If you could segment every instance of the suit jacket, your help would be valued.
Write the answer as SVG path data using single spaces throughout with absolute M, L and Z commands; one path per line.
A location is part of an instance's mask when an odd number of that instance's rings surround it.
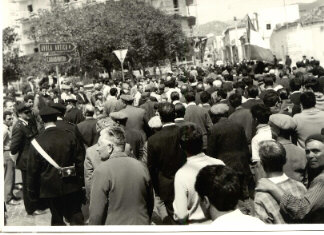
M 64 131 L 56 127 L 49 127 L 36 138 L 37 141 L 43 149 L 60 167 L 66 167 L 75 165 L 76 172 L 76 176 L 71 176 L 66 178 L 62 178 L 58 170 L 44 159 L 33 146 L 30 147 L 30 151 L 27 168 L 27 186 L 31 198 L 52 198 L 59 197 L 81 190 L 84 182 L 83 175 L 84 170 L 83 169 L 84 158 L 81 147 L 78 142 L 73 132 Z
M 94 170 L 103 162 L 99 156 L 98 152 L 97 151 L 98 144 L 96 144 L 92 146 L 88 148 L 87 148 L 85 157 L 84 166 L 84 174 L 85 184 L 86 194 L 88 199 L 90 198 L 91 188 L 91 184 Z
M 209 156 L 220 159 L 228 166 L 229 166 L 236 170 L 246 174 L 250 173 L 249 163 L 250 161 L 250 157 L 248 145 L 243 127 L 233 121 L 226 118 L 222 118 L 211 128 L 211 133 L 208 139 L 208 145 L 207 152 Z
M 113 153 L 109 159 L 99 165 L 94 172 L 93 177 L 93 183 L 91 191 L 89 213 L 89 225 L 150 225 L 154 202 L 152 185 L 147 168 L 143 163 L 133 158 L 128 157 L 125 153 Z
M 145 117 L 147 123 L 151 118 L 155 116 L 155 111 L 154 106 L 156 102 L 151 102 L 153 101 L 149 100 L 144 103 L 145 104 L 140 105 L 140 109 L 141 108 L 145 110 Z
M 87 97 L 84 93 L 77 93 L 76 96 L 77 102 L 80 104 L 88 104 L 89 102 L 88 98 Z
M 127 115 L 128 119 L 126 125 L 126 129 L 132 129 L 139 130 L 142 134 L 144 138 L 145 141 L 146 139 L 146 135 L 145 131 L 147 128 L 147 123 L 145 119 L 145 110 L 129 105 L 128 105 L 123 109 L 120 111 L 123 112 Z
M 82 111 L 77 108 L 73 108 L 71 109 L 65 113 L 65 115 L 64 119 L 69 122 L 76 124 L 77 124 L 83 121 L 84 119 L 85 121 L 84 115 L 83 117 Z
M 136 159 L 142 159 L 143 155 L 143 150 L 145 141 L 140 131 L 133 129 L 125 129 L 125 131 L 126 143 L 127 143 L 131 146 L 133 154 L 134 155 Z
M 34 91 L 35 93 L 36 87 L 34 83 L 32 83 L 33 87 L 33 90 L 29 82 L 26 83 L 24 83 L 22 87 L 22 94 L 28 94 L 26 93 L 30 92 Z
M 199 126 L 202 130 L 203 134 L 203 148 L 206 149 L 207 147 L 207 136 L 209 135 L 212 125 L 213 125 L 211 119 L 207 110 L 197 105 L 188 105 L 186 109 L 186 110 L 184 118 L 187 121 L 192 122 Z
M 89 147 L 97 143 L 99 137 L 99 133 L 97 132 L 96 127 L 97 120 L 93 118 L 89 118 L 77 124 L 77 126 L 81 134 L 83 141 L 83 143 L 87 145 Z
M 284 173 L 288 176 L 288 177 L 300 182 L 304 182 L 303 181 L 305 177 L 307 161 L 305 151 L 301 148 L 295 145 L 289 140 L 285 139 L 281 137 L 277 137 L 277 141 L 282 144 L 286 151 L 286 159 L 287 159 L 286 163 L 283 168 Z
M 249 109 L 241 108 L 243 107 L 239 107 L 235 110 L 236 111 L 229 116 L 229 120 L 231 120 L 240 125 L 243 127 L 245 132 L 248 144 L 250 144 L 252 139 L 256 131 L 256 126 L 253 118 L 251 113 Z
M 10 149 L 12 155 L 18 154 L 18 157 L 16 163 L 16 168 L 22 170 L 27 170 L 27 161 L 29 153 L 30 145 L 31 140 L 35 137 L 37 136 L 38 132 L 37 127 L 34 122 L 30 121 L 29 120 L 28 125 L 24 124 L 19 118 L 18 120 L 14 126 L 13 125 L 12 133 Z
M 177 171 L 186 161 L 186 157 L 184 152 L 180 147 L 179 127 L 172 125 L 170 126 L 166 126 L 156 133 L 149 138 L 148 141 L 147 152 L 148 156 L 147 163 L 150 174 L 155 192 L 161 199 L 165 204 L 168 209 L 173 210 L 172 204 L 174 197 L 174 178 Z
M 242 103 L 241 107 L 245 108 L 246 109 L 251 109 L 251 107 L 257 104 L 263 104 L 263 101 L 261 99 L 257 99 L 251 98 L 252 99 L 248 99 L 246 102 Z

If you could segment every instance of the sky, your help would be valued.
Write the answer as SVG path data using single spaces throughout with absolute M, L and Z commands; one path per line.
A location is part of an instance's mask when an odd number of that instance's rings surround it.
M 232 20 L 234 16 L 238 18 L 242 18 L 248 13 L 250 13 L 259 9 L 286 5 L 303 2 L 305 3 L 312 2 L 315 0 L 197 0 L 197 15 L 198 15 L 197 24 L 203 24 L 212 21 L 217 20 L 221 21 Z M 1 0 L 1 14 L 2 18 L 1 22 L 2 28 L 6 27 L 10 22 L 10 11 L 16 10 L 8 5 L 9 0 Z M 190 9 L 195 13 L 196 9 L 192 8 Z M 49 1 L 45 0 L 43 1 Z
M 233 20 L 233 17 L 242 18 L 248 13 L 252 13 L 259 10 L 259 9 L 266 8 L 276 7 L 298 3 L 307 3 L 315 1 L 313 0 L 197 0 L 197 24 L 203 24 L 212 21 L 216 20 L 221 21 Z M 191 7 L 191 11 L 195 11 Z

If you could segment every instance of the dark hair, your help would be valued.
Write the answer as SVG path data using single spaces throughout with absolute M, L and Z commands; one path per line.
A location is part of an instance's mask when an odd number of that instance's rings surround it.
M 118 91 L 117 89 L 113 87 L 114 88 L 111 88 L 109 92 L 111 96 L 116 96 L 116 95 Z
M 308 109 L 314 107 L 315 107 L 316 103 L 316 98 L 314 93 L 312 92 L 306 92 L 302 93 L 300 97 L 300 101 L 302 105 L 302 106 L 304 109 Z
M 175 114 L 176 118 L 183 118 L 185 114 L 186 110 L 185 106 L 181 103 L 177 103 L 176 105 L 175 103 Z
M 10 111 L 4 111 L 3 114 L 3 120 L 7 119 L 6 118 L 6 116 L 11 115 L 12 115 L 12 112 Z
M 201 169 L 198 174 L 196 178 L 195 189 L 200 197 L 202 198 L 205 196 L 209 199 L 210 203 L 219 211 L 227 211 L 234 210 L 236 207 L 238 202 L 241 197 L 242 191 L 239 177 L 237 173 L 231 168 L 227 166 L 221 165 L 210 165 Z
M 177 91 L 173 91 L 170 96 L 170 97 L 172 101 L 172 102 L 180 99 L 180 95 L 179 94 Z
M 270 108 L 270 107 L 274 107 L 280 100 L 279 95 L 276 91 L 272 90 L 267 90 L 264 95 L 263 101 L 266 106 Z
M 269 75 L 266 75 L 264 78 L 264 82 L 265 86 L 273 86 L 274 82 L 273 77 Z
M 217 92 L 217 96 L 221 97 L 222 99 L 226 99 L 227 97 L 227 93 L 224 89 L 221 89 Z
M 161 121 L 165 123 L 168 122 L 174 122 L 175 116 L 175 106 L 172 104 L 168 102 L 163 102 L 165 103 L 161 103 L 158 108 L 158 111 L 160 115 Z
M 228 98 L 230 105 L 234 108 L 235 108 L 241 105 L 242 103 L 242 96 L 238 94 L 234 93 L 236 94 L 229 95 L 231 96 Z
M 258 96 L 259 92 L 258 87 L 254 85 L 252 85 L 248 87 L 247 90 L 248 97 L 255 98 Z
M 269 120 L 269 118 L 271 114 L 270 108 L 266 106 L 263 104 L 257 104 L 251 107 L 251 112 L 254 119 L 257 119 L 260 124 L 268 124 Z
M 250 77 L 243 77 L 242 81 L 244 82 L 245 86 L 252 86 L 253 84 L 253 79 Z
M 182 94 L 185 95 L 189 90 L 188 86 L 186 85 L 182 85 L 180 88 Z
M 185 125 L 180 128 L 180 142 L 181 148 L 187 152 L 191 155 L 195 155 L 200 153 L 202 152 L 203 144 L 203 139 L 202 130 L 195 124 L 187 124 L 189 125 Z
M 193 91 L 189 91 L 185 94 L 185 98 L 188 103 L 191 102 L 195 102 L 195 93 Z
M 25 96 L 24 97 L 24 101 L 27 102 L 28 102 L 29 99 L 34 100 L 34 96 L 32 95 L 27 95 Z
M 278 90 L 278 93 L 281 100 L 285 100 L 289 99 L 289 92 L 286 88 L 282 88 Z
M 291 79 L 289 84 L 292 91 L 296 91 L 301 89 L 302 83 L 301 79 L 297 78 L 293 78 L 292 81 Z
M 315 92 L 322 92 L 322 90 L 318 80 L 314 77 L 310 78 L 305 81 L 305 86 L 308 90 L 310 88 Z
M 282 144 L 273 140 L 264 140 L 266 141 L 261 141 L 259 144 L 259 155 L 265 172 L 282 172 L 284 164 L 286 163 L 286 151 Z
M 200 98 L 202 103 L 208 103 L 209 102 L 211 98 L 211 94 L 209 92 L 205 91 L 203 91 L 202 93 L 201 91 Z

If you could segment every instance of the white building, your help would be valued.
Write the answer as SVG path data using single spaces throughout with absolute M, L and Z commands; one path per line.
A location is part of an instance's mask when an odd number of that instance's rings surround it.
M 297 4 L 293 4 L 295 5 L 289 5 L 278 7 L 264 9 L 257 11 L 259 12 L 250 13 L 249 16 L 254 25 L 264 39 L 266 45 L 270 48 L 270 38 L 273 31 L 278 25 L 282 25 L 286 23 L 293 22 L 294 22 L 300 18 L 299 9 L 299 5 Z

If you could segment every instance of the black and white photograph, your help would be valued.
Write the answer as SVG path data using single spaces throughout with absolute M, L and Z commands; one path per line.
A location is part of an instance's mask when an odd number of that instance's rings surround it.
M 0 181 L 0 198 L 3 202 L 0 212 L 0 231 L 7 232 L 137 232 L 206 232 L 317 231 L 324 229 L 324 0 L 1 0 L 2 52 L 1 94 L 2 110 L 2 170 Z

